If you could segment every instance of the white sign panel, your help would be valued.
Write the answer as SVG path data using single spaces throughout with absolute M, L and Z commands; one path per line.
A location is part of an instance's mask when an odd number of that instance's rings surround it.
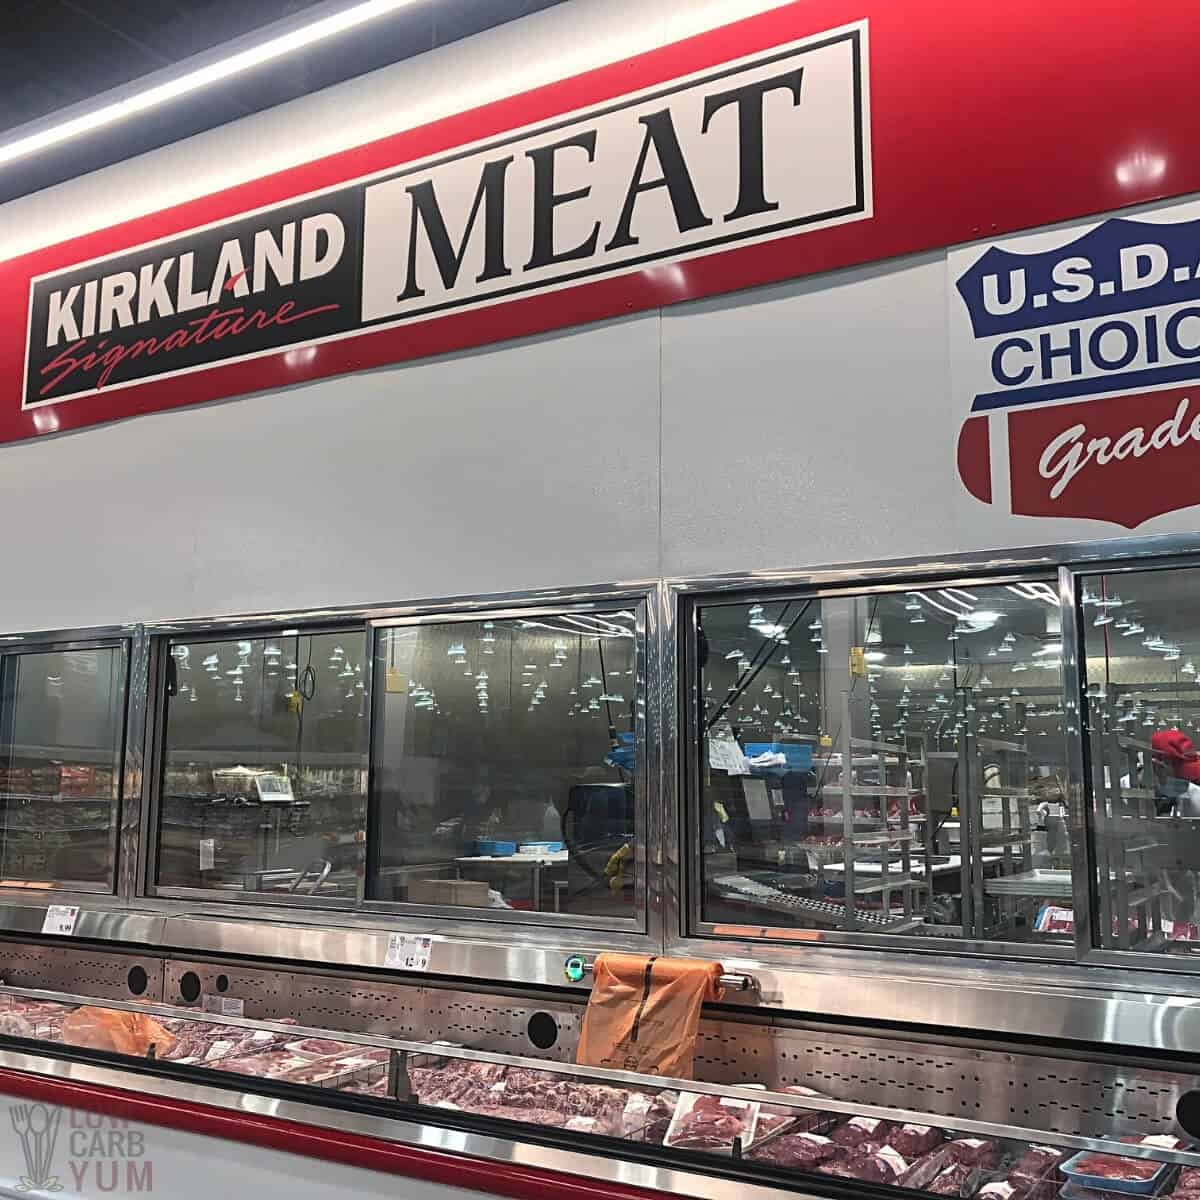
M 433 941 L 430 936 L 390 934 L 384 964 L 387 968 L 412 971 L 427 971 L 431 957 Z
M 51 905 L 47 908 L 42 927 L 42 933 L 63 936 L 69 936 L 73 934 L 80 910 L 77 906 Z
M 871 216 L 863 25 L 680 80 L 534 130 L 365 187 L 362 320 L 403 319 L 478 305 L 634 267 L 658 271 L 700 253 Z

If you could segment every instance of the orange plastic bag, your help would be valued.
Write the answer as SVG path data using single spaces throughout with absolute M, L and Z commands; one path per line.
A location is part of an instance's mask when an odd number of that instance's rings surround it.
M 153 1045 L 157 1056 L 164 1056 L 174 1045 L 176 1039 L 161 1024 L 144 1014 L 85 1006 L 71 1013 L 64 1019 L 62 1027 L 62 1040 L 68 1044 L 140 1057 L 146 1056 Z
M 684 1078 L 691 1078 L 702 1003 L 720 999 L 722 965 L 681 959 L 604 953 L 595 959 L 593 988 L 585 1014 L 577 1055 L 577 1064 Z

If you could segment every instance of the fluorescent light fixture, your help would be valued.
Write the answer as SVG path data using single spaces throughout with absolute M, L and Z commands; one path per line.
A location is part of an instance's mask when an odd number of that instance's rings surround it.
M 284 57 L 374 20 L 415 4 L 419 0 L 363 0 L 331 14 L 307 23 L 169 79 L 147 87 L 88 112 L 64 120 L 0 146 L 0 165 L 25 158 L 96 130 L 104 128 Z

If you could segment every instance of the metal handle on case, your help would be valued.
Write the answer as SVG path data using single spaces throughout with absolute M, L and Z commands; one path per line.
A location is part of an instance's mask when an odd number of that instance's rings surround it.
M 757 980 L 752 976 L 744 974 L 722 974 L 719 981 L 722 988 L 735 991 L 741 991 L 756 990 L 758 986 Z M 585 974 L 592 974 L 594 969 L 594 961 L 588 961 L 583 964 L 583 970 Z

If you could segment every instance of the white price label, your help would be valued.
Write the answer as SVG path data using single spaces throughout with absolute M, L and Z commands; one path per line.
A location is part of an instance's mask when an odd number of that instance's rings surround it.
M 47 909 L 42 928 L 42 933 L 66 936 L 73 935 L 79 912 L 78 906 L 50 905 Z
M 211 1014 L 225 1016 L 240 1017 L 244 1016 L 244 999 L 221 995 L 205 994 L 202 998 L 202 1011 Z
M 199 840 L 199 870 L 204 871 L 212 870 L 214 867 L 215 855 L 215 839 L 208 838 Z
M 740 746 L 734 738 L 720 735 L 709 735 L 708 740 L 709 763 L 711 768 L 725 771 L 730 775 L 750 775 L 750 770 Z
M 432 938 L 427 936 L 409 935 L 394 933 L 390 935 L 384 964 L 388 968 L 415 971 L 424 971 L 428 969 L 432 950 Z

